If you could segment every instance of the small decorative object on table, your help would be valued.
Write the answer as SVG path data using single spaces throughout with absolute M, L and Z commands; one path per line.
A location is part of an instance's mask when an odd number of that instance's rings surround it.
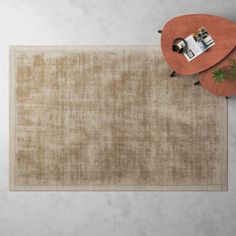
M 213 39 L 208 33 L 208 32 L 204 26 L 200 27 L 197 32 L 193 33 L 184 39 L 181 40 L 177 45 L 173 45 L 172 48 L 173 52 L 177 50 L 173 50 L 173 46 L 182 49 L 183 53 L 185 57 L 189 62 L 191 61 L 200 55 L 214 45 L 215 45 L 215 41 Z M 181 39 L 182 38 L 178 38 L 174 40 Z

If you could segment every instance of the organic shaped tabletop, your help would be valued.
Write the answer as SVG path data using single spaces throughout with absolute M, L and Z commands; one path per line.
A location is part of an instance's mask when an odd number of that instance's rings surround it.
M 201 14 L 190 14 L 176 17 L 167 22 L 164 27 L 161 37 L 161 47 L 165 58 L 170 67 L 178 73 L 178 74 L 187 75 L 195 74 L 205 70 L 216 64 L 229 54 L 234 48 L 236 44 L 236 23 L 222 17 L 215 16 L 211 15 Z M 215 45 L 199 56 L 194 59 L 190 62 L 182 55 L 178 53 L 172 51 L 172 43 L 175 38 L 185 38 L 196 31 L 203 26 L 206 28 L 209 34 L 213 39 L 215 41 Z

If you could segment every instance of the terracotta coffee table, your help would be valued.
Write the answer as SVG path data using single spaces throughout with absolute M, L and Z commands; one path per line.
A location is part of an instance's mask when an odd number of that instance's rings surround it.
M 189 15 L 179 16 L 168 21 L 165 25 L 162 31 L 161 38 L 161 47 L 165 58 L 170 67 L 178 74 L 187 75 L 195 74 L 203 71 L 213 66 L 219 62 L 227 56 L 234 48 L 236 44 L 236 24 L 231 21 L 221 17 L 203 14 L 191 14 Z M 207 30 L 214 40 L 216 44 L 214 46 L 204 53 L 190 62 L 182 55 L 172 51 L 172 43 L 175 38 L 185 38 L 192 33 L 197 31 L 201 26 L 205 26 Z
M 212 77 L 212 73 L 216 68 L 220 68 L 229 64 L 228 60 L 229 58 L 233 58 L 236 59 L 236 48 L 234 48 L 234 50 L 226 57 L 220 62 L 216 64 L 216 65 L 205 71 L 199 74 L 198 77 L 201 84 L 205 89 L 214 94 L 218 96 L 223 96 L 227 97 L 232 96 L 235 94 L 236 94 L 236 80 L 233 81 L 225 80 L 221 83 L 215 82 Z

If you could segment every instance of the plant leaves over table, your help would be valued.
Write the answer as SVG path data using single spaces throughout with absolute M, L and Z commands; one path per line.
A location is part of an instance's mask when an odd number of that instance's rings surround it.
M 225 79 L 226 73 L 223 69 L 219 68 L 213 71 L 213 78 L 216 82 L 220 83 Z
M 226 79 L 229 80 L 236 80 L 236 60 L 232 58 L 228 60 L 229 64 L 229 66 L 227 67 L 218 68 L 216 69 L 212 72 L 213 76 L 212 78 L 217 82 L 220 83 L 224 80 Z

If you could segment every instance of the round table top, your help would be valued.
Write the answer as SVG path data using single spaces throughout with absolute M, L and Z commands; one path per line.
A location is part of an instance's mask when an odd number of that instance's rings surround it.
M 202 86 L 207 90 L 212 93 L 218 96 L 234 96 L 232 95 L 236 94 L 236 80 L 232 81 L 228 80 L 224 80 L 220 83 L 214 81 L 212 77 L 212 73 L 216 68 L 220 68 L 224 66 L 228 66 L 229 64 L 228 60 L 229 58 L 233 58 L 236 59 L 236 48 L 234 48 L 231 53 L 220 62 L 211 68 L 199 74 L 198 77 L 200 81 Z
M 167 62 L 172 69 L 176 71 L 177 74 L 188 75 L 195 74 L 205 70 L 209 68 L 217 63 L 225 57 L 236 45 L 235 41 L 236 35 L 236 24 L 231 21 L 221 17 L 203 14 L 191 14 L 189 15 L 179 16 L 168 21 L 164 27 L 161 37 L 161 46 L 163 54 Z M 215 42 L 215 45 L 201 55 L 194 59 L 190 62 L 182 55 L 172 51 L 172 43 L 175 38 L 185 38 L 191 34 L 197 31 L 201 26 L 204 26 Z

